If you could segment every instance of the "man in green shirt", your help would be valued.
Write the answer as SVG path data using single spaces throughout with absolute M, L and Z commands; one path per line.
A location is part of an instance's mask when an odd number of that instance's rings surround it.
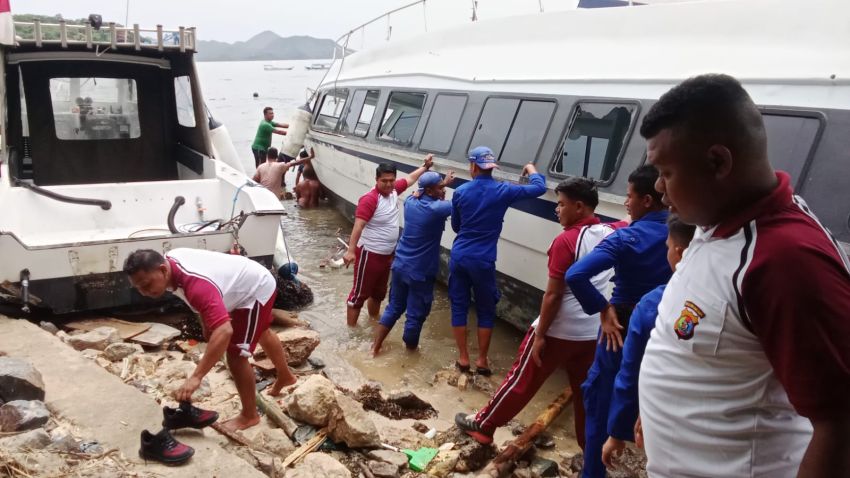
M 266 151 L 271 145 L 271 134 L 287 135 L 286 129 L 290 125 L 283 123 L 276 123 L 273 121 L 274 117 L 274 109 L 266 106 L 263 110 L 264 119 L 260 122 L 254 141 L 251 147 L 253 156 L 255 160 L 255 168 L 266 161 Z

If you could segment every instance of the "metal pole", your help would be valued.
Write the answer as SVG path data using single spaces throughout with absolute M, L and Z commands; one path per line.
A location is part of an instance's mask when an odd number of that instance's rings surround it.
M 477 0 L 472 0 L 472 16 L 471 20 L 474 22 L 478 20 L 477 13 Z
M 424 0 L 422 1 L 423 11 L 423 17 L 424 29 L 426 33 L 428 32 L 427 17 L 426 1 Z
M 125 20 L 124 27 L 127 27 L 128 23 L 129 14 L 129 10 L 130 0 L 126 0 L 125 15 Z
M 538 0 L 539 6 L 539 11 L 540 13 L 544 13 L 544 9 L 542 0 Z M 630 0 L 630 4 L 631 2 L 631 0 Z

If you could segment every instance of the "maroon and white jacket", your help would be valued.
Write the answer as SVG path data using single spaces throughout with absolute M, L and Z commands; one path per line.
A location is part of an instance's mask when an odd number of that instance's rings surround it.
M 650 476 L 794 477 L 813 433 L 810 420 L 829 419 L 850 413 L 850 276 L 850 263 L 840 246 L 799 197 L 793 195 L 787 174 L 778 173 L 779 184 L 772 194 L 722 224 L 696 234 L 665 291 L 640 371 L 640 413 L 644 430 Z

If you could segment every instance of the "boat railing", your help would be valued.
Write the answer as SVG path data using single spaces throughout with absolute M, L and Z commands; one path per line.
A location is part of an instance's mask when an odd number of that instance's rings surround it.
M 133 49 L 137 51 L 155 49 L 159 51 L 169 50 L 196 51 L 196 28 L 179 26 L 177 30 L 167 30 L 158 24 L 155 29 L 141 29 L 137 23 L 131 27 L 118 25 L 112 21 L 96 29 L 91 23 L 79 24 L 70 24 L 61 20 L 57 23 L 43 23 L 38 20 L 30 22 L 15 21 L 16 42 L 20 45 L 33 45 L 39 48 L 46 45 L 59 45 L 63 48 L 84 45 L 88 48 L 106 47 L 114 49 Z

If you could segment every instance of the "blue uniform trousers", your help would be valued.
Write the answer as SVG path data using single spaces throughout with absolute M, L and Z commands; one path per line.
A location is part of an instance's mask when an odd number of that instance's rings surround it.
M 612 399 L 615 379 L 619 371 L 622 359 L 622 347 L 616 352 L 606 351 L 607 343 L 603 341 L 597 345 L 593 363 L 588 373 L 587 378 L 581 387 L 586 416 L 584 462 L 582 473 L 582 478 L 606 478 L 606 469 L 602 461 L 602 448 L 608 437 L 608 417 Z M 634 305 L 617 305 L 615 309 L 620 322 L 624 327 L 622 331 L 625 339 L 625 334 L 628 330 L 628 321 Z M 628 441 L 633 441 L 633 436 L 623 438 Z
M 415 280 L 406 272 L 393 269 L 388 304 L 380 320 L 380 324 L 391 329 L 399 319 L 403 313 L 406 313 L 406 318 L 403 335 L 403 340 L 410 349 L 418 346 L 421 330 L 426 319 L 429 314 L 433 300 L 433 295 L 435 279 Z
M 474 295 L 479 328 L 493 328 L 496 316 L 496 305 L 501 295 L 496 284 L 496 273 L 495 264 L 483 261 L 471 260 L 451 260 L 449 266 L 450 272 L 448 288 L 448 294 L 451 302 L 452 322 L 453 327 L 466 326 L 470 302 Z

